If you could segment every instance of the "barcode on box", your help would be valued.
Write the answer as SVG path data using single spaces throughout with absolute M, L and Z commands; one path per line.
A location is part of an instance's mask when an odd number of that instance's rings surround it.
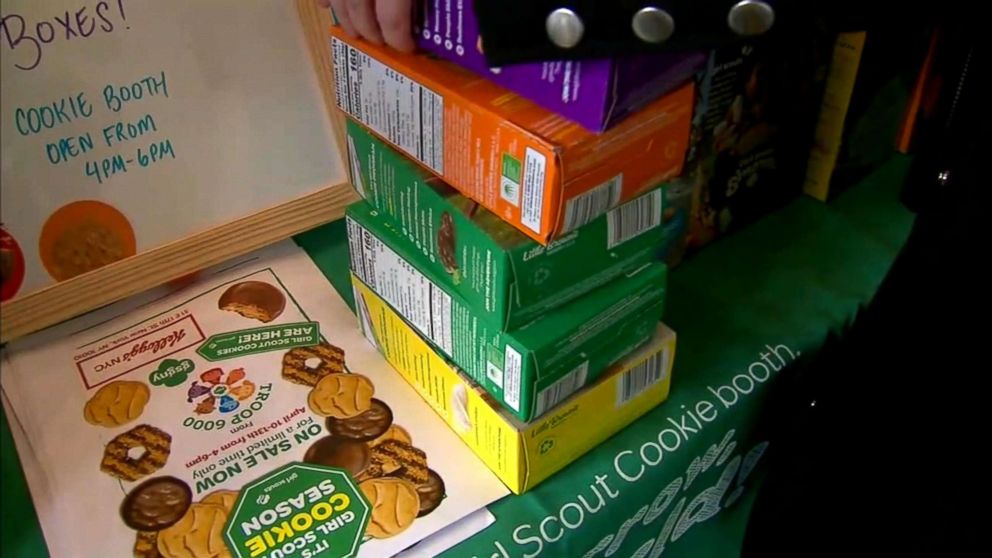
M 608 213 L 608 249 L 612 249 L 661 225 L 662 217 L 662 190 L 656 190 L 629 202 L 613 210 Z
M 584 386 L 586 382 L 588 374 L 588 361 L 586 361 L 562 378 L 557 381 L 550 386 L 539 392 L 535 406 L 535 411 L 534 416 L 537 417 L 541 415 L 546 411 L 554 407 L 576 392 Z
M 645 391 L 663 380 L 665 376 L 669 359 L 669 353 L 666 347 L 622 375 L 617 385 L 617 392 L 616 407 L 621 407 Z
M 622 195 L 623 174 L 620 174 L 601 185 L 579 196 L 567 201 L 565 208 L 565 219 L 562 233 L 566 233 L 576 229 L 590 222 L 596 218 L 604 214 L 619 203 Z
M 333 37 L 332 42 L 336 97 L 339 108 L 439 174 L 443 174 L 444 132 L 444 101 L 442 96 L 359 50 Z

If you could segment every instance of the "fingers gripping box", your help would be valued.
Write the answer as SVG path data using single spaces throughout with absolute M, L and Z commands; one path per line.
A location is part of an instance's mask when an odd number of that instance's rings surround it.
M 593 132 L 600 132 L 615 125 L 661 95 L 674 89 L 689 80 L 706 59 L 705 53 L 695 51 L 627 54 L 621 57 L 578 60 L 563 60 L 522 63 L 499 68 L 488 66 L 473 2 L 454 2 L 442 0 L 419 0 L 417 46 L 438 57 L 455 63 L 580 124 Z
M 361 328 L 369 340 L 499 478 L 515 493 L 520 494 L 535 487 L 667 399 L 670 389 L 671 373 L 676 347 L 676 335 L 670 328 L 660 323 L 650 341 L 611 367 L 599 380 L 568 398 L 542 418 L 528 423 L 522 422 L 502 408 L 489 393 L 477 386 L 433 348 L 380 298 L 356 280 L 355 297 Z
M 648 340 L 663 311 L 667 269 L 662 263 L 649 264 L 536 319 L 522 327 L 508 331 L 481 316 L 440 277 L 421 264 L 419 254 L 396 232 L 391 223 L 362 201 L 347 208 L 347 219 L 352 275 L 359 290 L 365 289 L 381 297 L 406 321 L 517 417 L 526 421 L 540 416 L 568 396 L 597 378 L 611 365 Z
M 347 122 L 347 142 L 353 183 L 369 204 L 392 221 L 396 229 L 420 253 L 420 262 L 436 274 L 449 279 L 450 284 L 475 310 L 506 329 L 513 329 L 661 256 L 667 244 L 667 225 L 663 226 L 663 189 L 657 186 L 545 247 L 505 223 L 497 216 L 452 188 L 353 122 Z
M 688 140 L 694 97 L 694 86 L 691 82 L 645 107 L 642 111 L 603 134 L 596 134 L 456 65 L 419 55 L 405 54 L 349 37 L 338 28 L 331 27 L 337 105 L 340 109 L 466 195 L 542 244 L 569 233 L 616 206 L 681 173 Z

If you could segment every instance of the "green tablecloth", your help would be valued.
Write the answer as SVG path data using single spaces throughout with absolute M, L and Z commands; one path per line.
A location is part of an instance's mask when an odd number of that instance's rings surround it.
M 671 556 L 714 557 L 737 556 L 760 474 L 765 441 L 756 436 L 755 421 L 781 362 L 815 352 L 829 332 L 843 327 L 872 295 L 908 234 L 912 216 L 897 203 L 898 189 L 908 161 L 897 157 L 873 176 L 828 206 L 806 198 L 703 251 L 672 273 L 666 321 L 679 335 L 672 394 L 667 402 L 526 495 L 508 497 L 490 507 L 498 522 L 443 555 L 453 557 L 582 556 Z M 4 556 L 42 557 L 47 554 L 5 418 L 0 416 L 0 468 L 2 503 L 0 550 Z M 349 304 L 353 297 L 347 282 L 348 255 L 343 224 L 338 221 L 297 238 Z

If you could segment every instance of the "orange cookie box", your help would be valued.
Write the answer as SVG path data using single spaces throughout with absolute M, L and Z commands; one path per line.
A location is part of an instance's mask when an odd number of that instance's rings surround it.
M 542 244 L 548 244 L 647 189 L 681 174 L 689 137 L 695 87 L 691 82 L 660 99 L 605 133 L 595 134 L 509 91 L 452 64 L 420 54 L 405 54 L 346 36 L 339 28 L 331 27 L 337 107 L 462 192 Z

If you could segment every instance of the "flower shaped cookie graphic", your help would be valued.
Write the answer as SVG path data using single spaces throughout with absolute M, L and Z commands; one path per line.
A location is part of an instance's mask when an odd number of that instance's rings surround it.
M 257 386 L 246 378 L 246 374 L 242 368 L 231 369 L 226 375 L 221 368 L 213 368 L 201 374 L 199 380 L 195 380 L 188 390 L 187 399 L 188 403 L 195 403 L 194 412 L 201 415 L 210 414 L 217 410 L 221 413 L 230 413 L 239 408 L 240 402 L 250 398 L 254 393 Z

